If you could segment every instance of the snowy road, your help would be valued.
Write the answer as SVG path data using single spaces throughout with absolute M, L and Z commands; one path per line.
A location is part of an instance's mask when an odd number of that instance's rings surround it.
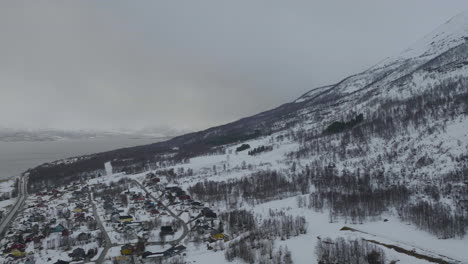
M 161 202 L 148 191 L 146 189 L 142 184 L 135 180 L 132 181 L 136 184 L 150 196 L 156 203 L 161 204 L 164 208 L 169 214 L 170 215 L 182 223 L 183 230 L 183 234 L 177 239 L 171 241 L 161 242 L 151 242 L 147 244 L 154 245 L 172 244 L 174 245 L 178 244 L 188 235 L 189 231 L 189 229 L 187 225 L 183 219 L 182 219 L 168 208 L 168 207 Z
M 107 253 L 109 250 L 113 245 L 109 236 L 103 225 L 101 220 L 97 212 L 97 210 L 91 196 L 91 195 L 90 191 L 88 194 L 89 200 L 92 206 L 93 210 L 93 215 L 99 226 L 99 228 L 104 235 L 105 237 L 105 246 L 99 257 L 96 261 L 95 263 L 99 264 L 103 263 L 105 256 L 106 258 Z
M 345 231 L 357 232 L 372 237 L 369 239 L 362 238 L 368 242 L 380 245 L 390 249 L 392 249 L 402 254 L 405 254 L 419 259 L 423 259 L 429 262 L 444 264 L 460 264 L 464 262 L 453 258 L 440 253 L 435 252 L 432 250 L 425 249 L 417 246 L 400 241 L 396 241 L 389 239 L 389 238 L 366 232 L 354 228 L 344 227 L 340 230 Z M 376 239 L 383 240 L 386 242 L 384 243 L 381 241 L 376 241 Z
M 18 196 L 16 201 L 13 207 L 2 220 L 0 224 L 0 238 L 3 237 L 4 233 L 5 233 L 6 229 L 14 218 L 15 218 L 17 214 L 24 204 L 26 200 L 27 196 L 27 176 L 23 176 L 20 178 L 19 191 Z

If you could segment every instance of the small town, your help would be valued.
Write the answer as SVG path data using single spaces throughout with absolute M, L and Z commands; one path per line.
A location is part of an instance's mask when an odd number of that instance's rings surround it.
M 206 250 L 214 250 L 220 241 L 225 242 L 229 240 L 229 236 L 223 232 L 223 224 L 218 218 L 216 213 L 201 201 L 195 201 L 180 187 L 174 184 L 168 184 L 164 176 L 159 176 L 153 172 L 134 175 L 128 175 L 121 173 L 74 182 L 62 188 L 49 190 L 29 195 L 23 208 L 7 231 L 1 243 L 2 247 L 3 263 L 58 263 L 157 263 L 167 259 L 185 255 L 187 241 L 206 244 Z

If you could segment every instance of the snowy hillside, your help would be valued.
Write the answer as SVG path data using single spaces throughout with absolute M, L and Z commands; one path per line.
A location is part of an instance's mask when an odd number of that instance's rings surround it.
M 87 184 L 93 187 L 93 196 L 105 200 L 108 192 L 125 202 L 132 193 L 145 193 L 162 200 L 157 210 L 167 210 L 168 214 L 158 217 L 180 228 L 171 234 L 173 241 L 184 245 L 186 257 L 171 255 L 163 260 L 169 263 L 209 263 L 425 263 L 468 263 L 468 252 L 464 249 L 468 243 L 466 232 L 468 227 L 468 12 L 456 16 L 394 58 L 390 58 L 363 72 L 346 78 L 335 84 L 314 89 L 291 102 L 274 109 L 221 126 L 180 136 L 165 142 L 102 153 L 40 166 L 28 171 L 30 193 L 87 179 Z M 113 243 L 124 244 L 125 236 L 117 236 L 114 229 L 123 230 L 122 226 L 107 225 L 104 229 L 112 234 Z M 151 233 L 149 244 L 160 246 L 162 239 Z M 149 212 L 134 212 L 140 219 L 147 219 Z M 104 208 L 98 205 L 98 215 L 105 219 Z M 118 250 L 111 249 L 112 257 L 117 258 Z M 212 216 L 206 217 L 207 207 Z M 123 211 L 130 211 L 128 204 Z

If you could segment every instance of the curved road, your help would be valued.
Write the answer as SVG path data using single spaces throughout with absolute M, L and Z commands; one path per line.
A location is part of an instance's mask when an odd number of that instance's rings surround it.
M 181 242 L 188 234 L 189 230 L 188 226 L 183 219 L 182 219 L 168 208 L 168 207 L 161 202 L 148 191 L 147 190 L 142 184 L 135 180 L 131 180 L 136 184 L 150 196 L 154 201 L 162 206 L 169 214 L 170 215 L 182 223 L 183 231 L 183 233 L 178 239 L 170 241 L 160 242 L 149 242 L 148 244 L 154 245 L 173 244 L 177 244 Z
M 18 185 L 19 190 L 17 199 L 14 205 L 8 213 L 3 217 L 1 222 L 0 225 L 0 238 L 4 238 L 3 237 L 7 228 L 10 224 L 15 218 L 18 213 L 23 206 L 26 200 L 28 194 L 27 193 L 27 184 L 28 176 L 21 176 L 19 186 Z

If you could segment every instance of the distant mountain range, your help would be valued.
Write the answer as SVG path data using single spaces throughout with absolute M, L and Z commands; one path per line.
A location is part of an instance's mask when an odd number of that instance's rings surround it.
M 140 130 L 128 131 L 99 131 L 77 130 L 78 131 L 70 130 L 48 129 L 29 129 L 7 128 L 0 128 L 0 142 L 26 142 L 49 141 L 70 140 L 102 138 L 129 136 L 134 137 L 168 138 L 170 138 L 187 132 L 168 128 L 148 128 Z

